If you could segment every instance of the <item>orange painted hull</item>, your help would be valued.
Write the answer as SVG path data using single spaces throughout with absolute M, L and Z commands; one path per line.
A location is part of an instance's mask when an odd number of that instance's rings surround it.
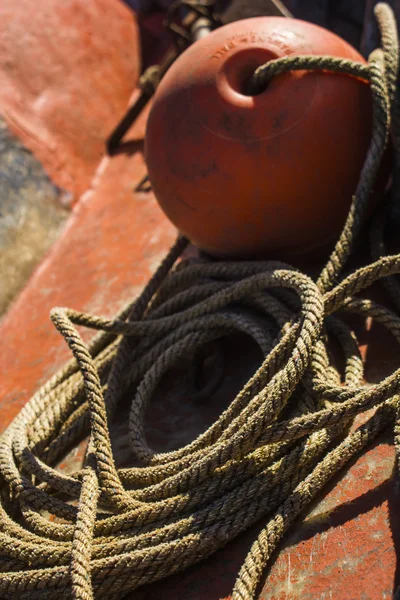
M 79 310 L 111 316 L 143 287 L 175 237 L 174 229 L 161 212 L 151 192 L 133 190 L 146 173 L 142 151 L 145 120 L 134 124 L 120 153 L 112 158 L 103 158 L 89 189 L 74 208 L 66 229 L 0 324 L 0 417 L 2 430 L 8 425 L 38 386 L 56 371 L 69 356 L 67 348 L 49 320 L 49 310 L 56 305 L 67 305 Z M 293 534 L 286 538 L 285 545 L 266 580 L 260 598 L 277 600 L 299 598 L 333 598 L 342 600 L 390 598 L 400 581 L 397 561 L 400 539 L 400 523 L 396 493 L 391 480 L 394 458 L 392 447 L 383 440 L 353 464 Z M 132 597 L 141 600 L 216 600 L 229 597 L 238 570 L 258 530 L 263 526 L 259 524 L 208 559 L 182 573 L 136 591 Z M 370 363 L 369 376 L 373 380 L 387 374 L 396 363 L 396 355 L 373 329 L 368 335 L 369 346 L 362 349 Z M 199 423 L 212 418 L 221 401 L 221 394 L 201 409 L 198 422 L 194 411 L 193 432 Z M 172 416 L 177 406 L 169 399 Z M 232 375 L 236 368 L 232 357 Z M 126 440 L 120 439 L 121 450 Z M 188 426 L 188 438 L 192 431 Z

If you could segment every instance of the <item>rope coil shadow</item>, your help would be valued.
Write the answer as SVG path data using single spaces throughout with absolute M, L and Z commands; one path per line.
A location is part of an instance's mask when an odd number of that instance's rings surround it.
M 400 368 L 378 384 L 364 385 L 364 367 L 353 331 L 335 314 L 341 311 L 375 318 L 400 342 L 400 317 L 395 311 L 357 295 L 381 279 L 399 308 L 400 255 L 387 256 L 383 238 L 384 216 L 378 215 L 371 231 L 373 262 L 342 278 L 342 274 L 363 226 L 370 194 L 391 134 L 399 165 L 398 39 L 396 21 L 387 4 L 378 4 L 376 11 L 383 46 L 372 53 L 367 66 L 328 57 L 291 57 L 269 62 L 254 74 L 254 90 L 261 90 L 269 79 L 289 70 L 328 69 L 370 81 L 374 110 L 373 132 L 370 147 L 342 234 L 317 281 L 290 266 L 272 262 L 177 262 L 188 242 L 180 236 L 140 296 L 112 320 L 63 308 L 52 309 L 51 320 L 72 351 L 73 359 L 34 395 L 0 438 L 0 597 L 7 599 L 119 599 L 135 588 L 177 572 L 208 556 L 263 517 L 267 524 L 253 545 L 239 573 L 232 595 L 233 600 L 250 600 L 285 532 L 332 478 L 387 427 L 392 427 L 397 455 L 400 450 Z M 245 333 L 255 341 L 264 356 L 263 363 L 213 425 L 184 448 L 157 454 L 148 444 L 145 433 L 145 411 L 162 376 L 205 345 L 236 332 Z M 136 389 L 129 416 L 129 437 L 132 454 L 142 466 L 118 469 L 114 462 L 109 425 L 125 392 Z M 89 434 L 83 469 L 69 475 L 59 472 L 54 466 Z M 345 361 L 344 381 L 331 355 L 330 341 L 338 343 Z M 82 326 L 101 331 L 87 346 L 75 327 Z M 354 418 L 374 406 L 375 412 L 359 428 L 352 428 Z M 393 198 L 399 203 L 399 189 L 393 186 Z

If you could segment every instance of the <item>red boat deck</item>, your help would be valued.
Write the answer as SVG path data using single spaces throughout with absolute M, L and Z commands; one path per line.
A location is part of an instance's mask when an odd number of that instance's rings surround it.
M 29 0 L 3 0 L 1 9 L 0 36 L 0 112 L 11 129 L 40 160 L 53 181 L 76 199 L 89 188 L 98 164 L 105 152 L 104 140 L 124 112 L 140 71 L 140 53 L 137 23 L 134 15 L 121 1 L 95 0 L 61 2 L 57 0 L 44 0 L 38 4 Z
M 116 56 L 123 56 L 121 71 L 112 75 L 119 82 L 98 78 L 92 97 L 97 104 L 102 97 L 114 120 L 101 117 L 102 129 L 93 136 L 87 131 L 88 156 L 73 173 L 81 173 L 70 190 L 77 192 L 87 189 L 74 209 L 63 233 L 0 324 L 0 362 L 2 366 L 0 385 L 0 408 L 1 428 L 6 427 L 38 386 L 57 370 L 69 356 L 67 348 L 47 316 L 55 304 L 104 315 L 112 315 L 143 287 L 175 237 L 174 229 L 162 214 L 151 191 L 133 191 L 146 172 L 142 152 L 145 119 L 136 123 L 118 155 L 103 159 L 97 167 L 101 143 L 125 106 L 136 70 L 131 66 L 133 49 L 123 51 L 130 33 L 122 24 L 127 37 L 121 36 L 121 47 L 112 49 Z M 390 479 L 394 462 L 393 448 L 382 439 L 335 481 L 325 498 L 318 502 L 302 524 L 288 537 L 264 585 L 261 598 L 279 600 L 286 598 L 357 599 L 391 598 L 400 581 L 397 559 L 400 530 L 397 493 Z M 253 528 L 208 559 L 182 573 L 136 591 L 131 597 L 143 600 L 169 599 L 216 600 L 229 597 L 238 570 L 261 524 L 258 529 Z M 167 398 L 166 410 L 152 419 L 152 428 L 168 431 L 181 427 L 189 439 L 222 409 L 235 382 L 226 382 L 202 408 L 172 397 Z M 364 332 L 369 381 L 377 380 L 394 369 L 398 358 L 390 350 L 390 342 L 372 327 L 372 331 Z M 50 139 L 36 113 L 20 105 L 18 114 L 28 120 L 21 135 L 42 159 L 56 181 L 57 166 L 36 137 L 29 143 L 30 131 L 38 131 Z M 76 116 L 70 126 L 74 140 L 90 117 L 90 106 Z M 118 99 L 109 107 L 105 88 L 119 87 Z M 87 8 L 108 10 L 106 1 L 94 0 L 86 3 Z M 8 85 L 8 106 L 17 106 L 17 93 Z M 75 63 L 71 68 L 77 78 L 77 90 L 84 82 Z M 73 167 L 70 157 L 79 153 L 71 145 L 65 159 Z M 6 76 L 6 64 L 0 65 L 0 80 Z M 234 351 L 231 357 L 233 374 L 237 369 Z M 46 5 L 49 10 L 57 1 L 48 0 Z M 9 10 L 15 13 L 16 5 L 9 1 Z M 123 451 L 125 440 L 120 439 L 117 446 Z M 120 13 L 124 8 L 118 8 L 115 13 L 117 21 Z M 97 173 L 89 185 L 94 169 Z M 19 75 L 22 81 L 29 75 Z M 71 10 L 76 2 L 69 2 Z

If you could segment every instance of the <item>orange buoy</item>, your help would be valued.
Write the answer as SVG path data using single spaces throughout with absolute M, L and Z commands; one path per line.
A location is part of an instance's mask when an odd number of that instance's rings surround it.
M 278 57 L 312 54 L 346 58 L 365 63 L 361 55 L 346 42 L 331 32 L 313 24 L 294 19 L 275 17 L 260 17 L 235 22 L 220 28 L 194 44 L 180 56 L 167 73 L 157 90 L 147 126 L 145 153 L 150 179 L 156 196 L 163 210 L 176 227 L 200 248 L 214 255 L 245 258 L 255 256 L 294 257 L 324 245 L 338 235 L 344 223 L 370 141 L 372 122 L 372 99 L 368 83 L 351 76 L 326 72 L 294 71 L 276 76 L 259 95 L 246 95 L 246 82 L 258 66 Z

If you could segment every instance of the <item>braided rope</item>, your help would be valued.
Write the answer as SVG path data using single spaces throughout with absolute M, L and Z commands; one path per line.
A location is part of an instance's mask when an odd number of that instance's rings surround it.
M 388 308 L 356 295 L 378 281 L 395 282 L 400 270 L 400 255 L 386 256 L 383 233 L 384 214 L 377 217 L 371 234 L 374 262 L 339 280 L 363 225 L 369 197 L 391 132 L 399 161 L 398 44 L 394 16 L 386 4 L 378 4 L 376 11 L 383 47 L 373 52 L 367 66 L 328 57 L 291 57 L 273 61 L 257 69 L 252 84 L 259 91 L 271 78 L 292 69 L 326 69 L 369 80 L 374 104 L 373 138 L 343 232 L 317 281 L 287 265 L 270 262 L 235 262 L 183 261 L 176 264 L 188 241 L 180 237 L 140 296 L 112 320 L 58 307 L 51 312 L 52 322 L 68 344 L 74 358 L 35 394 L 0 438 L 0 597 L 6 599 L 119 599 L 137 587 L 179 571 L 213 553 L 262 517 L 268 523 L 255 541 L 239 573 L 232 595 L 233 600 L 254 599 L 262 575 L 285 532 L 339 470 L 373 441 L 388 425 L 393 428 L 396 453 L 400 453 L 400 368 L 378 384 L 366 386 L 363 381 L 363 364 L 354 333 L 336 314 L 340 311 L 372 317 L 388 329 L 400 343 L 400 316 Z M 175 451 L 157 454 L 147 443 L 144 425 L 146 410 L 162 376 L 177 364 L 192 359 L 199 349 L 237 331 L 254 339 L 264 358 L 262 364 L 215 423 L 191 443 Z M 141 466 L 116 468 L 108 427 L 123 396 L 135 390 L 129 418 L 129 436 L 132 455 Z M 54 468 L 69 450 L 90 435 L 82 470 L 65 475 Z M 328 349 L 333 337 L 338 343 L 345 359 L 344 383 Z M 101 331 L 88 346 L 84 344 L 75 326 L 82 326 Z M 372 407 L 377 408 L 366 424 L 350 430 L 354 417 Z M 389 283 L 398 313 L 400 304 L 397 287 Z M 52 521 L 42 511 L 51 513 Z

